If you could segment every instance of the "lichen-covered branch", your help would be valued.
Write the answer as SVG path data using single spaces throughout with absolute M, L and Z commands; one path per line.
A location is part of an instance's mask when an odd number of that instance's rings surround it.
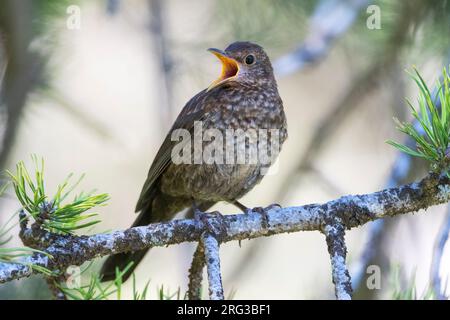
M 346 255 L 347 251 L 345 241 L 345 230 L 342 224 L 338 223 L 335 223 L 325 226 L 323 232 L 325 235 L 331 262 L 332 272 L 332 280 L 335 286 L 335 295 L 338 300 L 351 300 L 352 291 L 351 280 L 346 264 Z
M 219 221 L 224 226 L 225 231 L 220 240 L 224 242 L 248 239 L 282 233 L 317 230 L 322 231 L 324 227 L 339 219 L 345 229 L 350 229 L 380 218 L 413 212 L 435 205 L 445 203 L 450 200 L 450 179 L 444 175 L 440 176 L 432 174 L 418 182 L 363 195 L 349 195 L 321 204 L 311 204 L 302 206 L 282 208 L 275 206 L 268 208 L 264 215 L 256 211 L 243 214 L 228 215 L 219 217 L 210 217 L 213 223 Z M 38 239 L 45 239 L 46 248 L 41 248 L 47 255 L 40 253 L 35 253 L 17 263 L 0 263 L 0 283 L 29 276 L 36 271 L 30 265 L 35 265 L 47 268 L 54 271 L 60 271 L 70 265 L 80 265 L 86 261 L 115 253 L 138 250 L 158 246 L 166 246 L 186 242 L 198 242 L 208 226 L 200 219 L 181 219 L 131 228 L 126 230 L 88 236 L 58 235 L 47 233 L 40 234 Z M 32 237 L 32 230 L 24 230 L 23 237 Z
M 219 247 L 219 243 L 215 237 L 209 232 L 205 232 L 202 236 L 202 243 L 204 247 L 205 262 L 206 262 L 208 278 L 209 296 L 211 300 L 224 300 L 224 294 L 220 266 Z

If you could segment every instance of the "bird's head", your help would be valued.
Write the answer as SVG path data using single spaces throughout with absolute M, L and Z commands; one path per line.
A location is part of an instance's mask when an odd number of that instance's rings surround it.
M 270 84 L 274 82 L 273 70 L 269 58 L 261 46 L 250 42 L 235 42 L 231 44 L 223 51 L 219 49 L 211 48 L 207 50 L 212 53 L 222 62 L 222 71 L 220 77 L 214 81 L 207 89 L 210 90 L 223 84 L 231 82 L 240 83 L 250 85 L 260 85 Z

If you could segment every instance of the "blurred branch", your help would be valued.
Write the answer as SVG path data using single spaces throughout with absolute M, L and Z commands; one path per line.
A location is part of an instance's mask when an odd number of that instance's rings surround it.
M 113 15 L 117 14 L 120 8 L 120 0 L 106 0 L 106 10 L 109 15 L 113 16 Z
M 129 251 L 135 251 L 156 246 L 166 246 L 186 242 L 203 241 L 207 263 L 210 263 L 208 277 L 211 285 L 217 283 L 217 271 L 219 267 L 218 252 L 218 241 L 212 237 L 201 238 L 210 225 L 222 225 L 224 231 L 220 238 L 220 242 L 248 239 L 282 233 L 318 230 L 327 230 L 327 226 L 335 226 L 335 222 L 339 221 L 344 229 L 350 229 L 381 218 L 413 212 L 435 205 L 445 203 L 450 200 L 450 179 L 446 176 L 433 173 L 418 182 L 380 191 L 370 194 L 345 196 L 325 203 L 283 208 L 275 206 L 265 209 L 264 213 L 253 211 L 243 214 L 209 217 L 206 224 L 200 219 L 183 219 L 157 223 L 115 232 L 88 236 L 60 235 L 41 230 L 35 242 L 43 240 L 47 247 L 42 248 L 43 253 L 37 252 L 15 263 L 0 263 L 0 283 L 29 276 L 36 272 L 36 266 L 59 272 L 71 265 L 80 265 L 85 262 L 102 256 Z M 23 238 L 29 237 L 33 238 L 33 229 L 23 230 Z M 335 277 L 336 283 L 343 282 Z M 219 293 L 211 297 L 221 297 Z
M 114 140 L 114 136 L 108 128 L 96 118 L 87 114 L 80 110 L 80 108 L 69 101 L 67 97 L 63 96 L 61 92 L 59 92 L 55 89 L 49 89 L 42 92 L 46 97 L 54 101 L 58 106 L 60 108 L 66 112 L 81 124 L 84 125 L 94 133 L 101 138 L 109 140 Z
M 407 14 L 401 15 L 396 28 L 393 32 L 384 51 L 383 55 L 353 81 L 351 86 L 344 96 L 340 99 L 336 105 L 322 121 L 318 126 L 308 144 L 302 158 L 299 160 L 297 170 L 301 172 L 310 168 L 312 164 L 312 160 L 317 158 L 318 153 L 323 149 L 329 139 L 336 131 L 351 112 L 356 109 L 360 100 L 377 87 L 380 77 L 395 64 L 401 47 L 405 43 L 408 30 L 412 24 L 416 22 L 417 13 L 414 15 Z M 279 190 L 286 190 L 293 181 L 298 177 L 291 175 Z
M 42 81 L 45 62 L 41 55 L 29 48 L 35 38 L 36 31 L 33 25 L 36 16 L 35 9 L 36 1 L 24 1 L 4 0 L 1 5 L 0 14 L 0 39 L 1 45 L 0 78 L 0 148 L 0 170 L 4 170 L 14 144 L 22 115 L 30 92 Z M 25 297 L 30 298 L 43 295 L 43 291 L 38 280 L 26 285 L 26 291 L 23 283 L 20 289 L 11 286 L 0 289 L 0 295 L 8 295 L 8 298 L 15 297 Z
M 301 172 L 309 169 L 313 162 L 312 160 L 316 158 L 319 152 L 323 149 L 326 144 L 350 113 L 356 109 L 358 105 L 358 101 L 368 94 L 377 87 L 378 80 L 383 69 L 386 65 L 386 61 L 382 60 L 375 63 L 357 77 L 352 83 L 350 88 L 338 102 L 336 105 L 320 123 L 314 131 L 314 136 L 310 139 L 302 158 L 300 159 L 297 170 Z M 286 180 L 283 187 L 279 190 L 287 190 L 284 188 L 293 182 L 297 177 L 292 174 L 291 178 Z
M 392 67 L 396 62 L 402 47 L 406 42 L 409 30 L 413 24 L 418 24 L 419 18 L 427 12 L 418 1 L 413 1 L 402 4 L 403 11 L 400 15 L 395 28 L 388 40 L 385 48 L 383 48 L 383 54 L 364 72 L 353 81 L 351 86 L 344 96 L 340 99 L 336 105 L 322 121 L 318 126 L 309 142 L 296 170 L 300 172 L 309 169 L 319 153 L 324 147 L 329 139 L 350 113 L 356 109 L 358 101 L 376 88 L 382 75 Z M 298 177 L 291 174 L 280 189 L 283 194 Z
M 442 286 L 441 278 L 439 274 L 444 249 L 447 242 L 449 238 L 450 230 L 450 206 L 448 206 L 446 214 L 442 225 L 436 240 L 432 261 L 430 273 L 431 282 L 434 293 L 437 299 L 446 299 L 445 294 L 445 290 Z
M 385 226 L 387 222 L 383 219 L 375 221 L 369 225 L 365 242 L 362 252 L 351 268 L 352 272 L 353 286 L 356 293 L 358 291 L 363 282 L 363 279 L 366 274 L 366 268 L 375 260 L 376 256 L 380 253 L 382 240 L 385 233 Z M 391 171 L 386 183 L 386 188 L 391 188 L 405 182 L 411 171 L 414 159 L 410 155 L 398 151 L 396 159 L 391 169 Z M 414 147 L 414 141 L 411 139 L 406 139 L 405 144 L 411 147 Z
M 153 46 L 157 60 L 159 69 L 158 82 L 161 87 L 159 91 L 160 99 L 160 110 L 163 117 L 163 122 L 165 126 L 171 125 L 172 117 L 172 110 L 173 82 L 173 77 L 172 73 L 173 67 L 173 63 L 168 46 L 167 42 L 165 24 L 165 19 L 166 17 L 164 9 L 167 4 L 168 3 L 161 0 L 149 0 L 150 16 L 150 30 L 152 34 L 152 38 Z
M 41 79 L 43 67 L 43 62 L 37 53 L 30 50 L 30 45 L 33 39 L 33 29 L 32 25 L 34 8 L 32 1 L 22 1 L 6 0 L 2 2 L 2 10 L 0 10 L 0 28 L 5 34 L 4 40 L 7 62 L 4 78 L 3 79 L 0 100 L 1 115 L 4 120 L 4 130 L 1 138 L 0 153 L 0 168 L 4 168 L 7 159 L 15 138 L 20 118 L 25 105 L 28 94 Z
M 303 43 L 295 50 L 281 57 L 274 62 L 274 69 L 277 76 L 285 76 L 303 69 L 307 65 L 319 60 L 326 55 L 336 39 L 345 33 L 352 25 L 356 19 L 360 11 L 368 6 L 371 1 L 365 0 L 350 0 L 346 1 L 340 0 L 322 0 L 316 8 L 309 22 L 309 31 Z

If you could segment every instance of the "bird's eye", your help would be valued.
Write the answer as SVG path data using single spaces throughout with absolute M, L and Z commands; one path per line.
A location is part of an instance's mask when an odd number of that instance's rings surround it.
M 255 61 L 255 56 L 251 54 L 250 54 L 246 56 L 245 59 L 245 63 L 248 65 L 250 65 L 254 63 Z

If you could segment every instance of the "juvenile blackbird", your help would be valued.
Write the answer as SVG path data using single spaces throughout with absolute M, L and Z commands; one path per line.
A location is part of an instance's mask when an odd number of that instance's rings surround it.
M 141 212 L 132 226 L 147 225 L 151 223 L 170 220 L 179 212 L 194 205 L 203 212 L 219 201 L 226 201 L 234 204 L 240 208 L 245 209 L 237 200 L 247 193 L 261 180 L 268 165 L 261 160 L 231 163 L 218 161 L 211 163 L 206 161 L 176 164 L 172 158 L 172 150 L 179 141 L 172 141 L 171 135 L 175 129 L 185 129 L 194 134 L 194 122 L 201 121 L 204 132 L 208 129 L 216 129 L 225 135 L 227 129 L 250 131 L 249 129 L 275 129 L 278 133 L 278 142 L 280 147 L 287 137 L 287 128 L 285 115 L 270 61 L 262 47 L 250 42 L 233 42 L 224 51 L 216 49 L 207 49 L 222 62 L 222 71 L 220 77 L 207 88 L 196 95 L 185 105 L 161 146 L 151 166 L 136 207 L 136 212 Z M 109 257 L 102 267 L 103 281 L 113 280 L 115 276 L 115 268 L 123 269 L 130 261 L 134 261 L 133 265 L 123 277 L 124 282 L 129 276 L 148 250 L 117 254 Z M 233 141 L 236 154 L 250 148 L 248 140 L 243 145 Z M 191 144 L 188 149 L 194 150 Z

